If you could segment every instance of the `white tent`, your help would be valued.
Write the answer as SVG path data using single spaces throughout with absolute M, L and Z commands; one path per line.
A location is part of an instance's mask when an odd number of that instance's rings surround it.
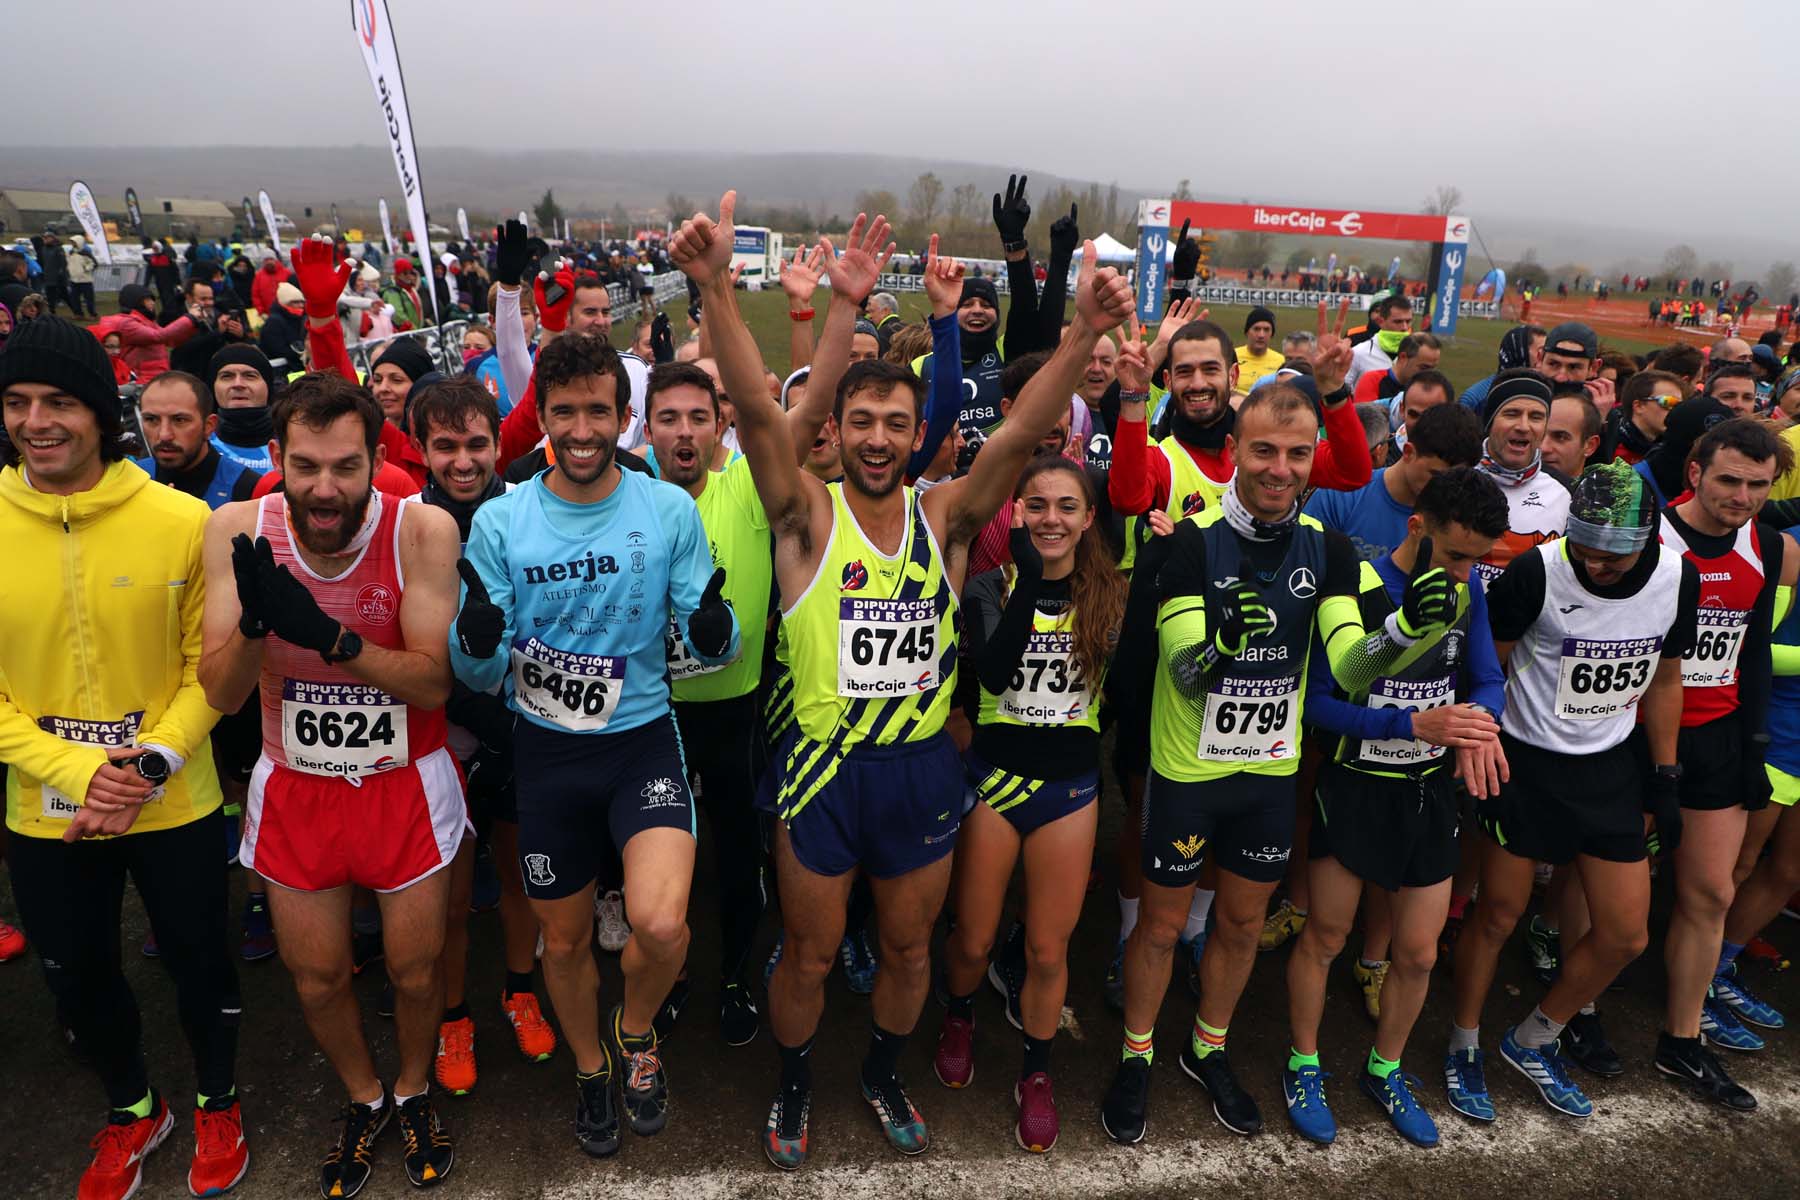
M 1094 241 L 1099 261 L 1103 263 L 1136 261 L 1136 250 L 1120 242 L 1108 233 L 1102 232 Z

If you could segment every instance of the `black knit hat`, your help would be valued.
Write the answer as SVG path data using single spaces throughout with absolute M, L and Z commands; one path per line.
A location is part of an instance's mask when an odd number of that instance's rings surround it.
M 1246 334 L 1252 326 L 1260 322 L 1266 322 L 1273 332 L 1277 327 L 1277 321 L 1274 313 L 1266 307 L 1258 306 L 1251 309 L 1245 320 L 1244 330 Z
M 232 343 L 221 348 L 210 360 L 208 381 L 209 385 L 215 385 L 217 377 L 223 368 L 229 365 L 246 365 L 252 367 L 263 377 L 272 402 L 276 386 L 275 372 L 270 361 L 257 346 L 247 343 Z
M 389 345 L 371 364 L 370 371 L 383 365 L 390 365 L 398 368 L 412 381 L 416 383 L 420 377 L 434 369 L 434 364 L 428 351 L 413 338 L 404 338 Z
M 992 308 L 999 309 L 997 287 L 991 279 L 984 277 L 966 277 L 963 282 L 958 307 L 972 298 L 979 297 L 985 300 Z
M 0 390 L 16 383 L 49 384 L 82 401 L 95 412 L 109 460 L 119 455 L 110 452 L 122 434 L 122 412 L 116 379 L 108 357 L 100 342 L 87 329 L 60 318 L 47 315 L 18 326 L 0 353 Z
M 1551 407 L 1554 388 L 1548 377 L 1534 370 L 1523 368 L 1498 373 L 1488 393 L 1482 414 L 1483 428 L 1489 427 L 1502 407 L 1513 400 L 1526 399 L 1541 404 L 1547 413 Z

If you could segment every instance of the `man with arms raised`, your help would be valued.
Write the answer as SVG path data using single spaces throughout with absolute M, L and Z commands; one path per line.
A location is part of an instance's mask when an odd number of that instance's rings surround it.
M 908 456 L 923 440 L 921 381 L 901 368 L 879 362 L 855 365 L 834 394 L 846 480 L 828 486 L 798 468 L 795 446 L 811 444 L 812 430 L 792 430 L 759 384 L 763 365 L 737 307 L 729 275 L 736 193 L 725 193 L 717 222 L 699 213 L 676 235 L 670 257 L 700 286 L 727 387 L 737 399 L 740 437 L 776 540 L 775 572 L 783 606 L 782 648 L 794 681 L 797 727 L 778 752 L 776 853 L 786 927 L 784 954 L 770 984 L 772 1028 L 781 1058 L 781 1077 L 764 1138 L 764 1151 L 776 1165 L 793 1169 L 805 1162 L 811 1090 L 810 1054 L 823 1002 L 823 983 L 839 947 L 849 889 L 859 868 L 871 879 L 881 946 L 870 1049 L 861 1069 L 862 1090 L 893 1146 L 917 1154 L 929 1144 L 924 1121 L 902 1087 L 896 1063 L 929 991 L 929 935 L 946 893 L 962 802 L 960 760 L 942 725 L 954 691 L 957 594 L 966 568 L 969 542 L 1001 504 L 1038 443 L 1068 410 L 1069 397 L 1098 337 L 1130 314 L 1130 290 L 1114 270 L 1097 271 L 1091 245 L 1086 249 L 1073 329 L 988 440 L 968 474 L 919 496 L 900 482 Z M 834 305 L 854 309 L 878 279 L 887 222 L 858 217 L 843 256 L 827 251 Z

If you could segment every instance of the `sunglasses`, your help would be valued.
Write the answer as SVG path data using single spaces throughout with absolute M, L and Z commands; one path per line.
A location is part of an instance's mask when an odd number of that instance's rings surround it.
M 1665 409 L 1671 409 L 1676 406 L 1683 400 L 1679 394 L 1658 394 L 1647 398 L 1652 402 Z

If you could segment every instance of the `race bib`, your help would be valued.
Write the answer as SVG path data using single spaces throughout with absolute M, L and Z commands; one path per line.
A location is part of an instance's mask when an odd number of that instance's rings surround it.
M 142 723 L 143 712 L 127 713 L 120 721 L 110 721 L 48 716 L 37 718 L 39 729 L 72 743 L 107 748 L 133 746 Z M 46 782 L 40 784 L 42 817 L 54 820 L 71 820 L 83 805 L 83 797 L 71 797 Z M 151 793 L 150 801 L 162 798 L 163 789 L 159 788 Z
M 282 748 L 290 768 L 311 773 L 352 778 L 398 768 L 409 761 L 407 706 L 379 688 L 356 683 L 323 683 L 286 679 L 282 688 Z
M 939 684 L 938 660 L 942 649 L 937 643 L 938 617 L 934 600 L 856 599 L 840 598 L 840 637 L 838 695 L 851 698 L 888 697 L 927 692 Z
M 1682 657 L 1682 683 L 1684 687 L 1701 688 L 1726 686 L 1735 683 L 1738 677 L 1737 663 L 1750 615 L 1747 611 L 1699 607 L 1696 611 L 1697 636 L 1694 644 Z
M 669 635 L 671 642 L 668 664 L 671 682 L 676 682 L 720 671 L 741 659 L 741 645 L 738 657 L 713 665 L 708 665 L 694 655 L 685 642 L 675 618 L 671 616 Z
M 573 732 L 590 732 L 605 728 L 615 711 L 624 686 L 625 657 L 582 654 L 555 650 L 532 637 L 512 649 L 514 697 L 521 711 Z
M 1073 637 L 1067 630 L 1049 632 L 1034 631 L 1030 635 L 1023 655 L 1006 690 L 996 697 L 997 715 L 1028 723 L 1044 725 L 1066 725 L 1084 720 L 1091 708 L 1093 697 L 1086 687 L 1079 661 L 1073 654 Z
M 1226 676 L 1208 693 L 1198 753 L 1201 759 L 1219 762 L 1240 763 L 1291 758 L 1297 753 L 1300 680 L 1297 674 L 1267 679 L 1243 679 Z
M 1454 701 L 1454 683 L 1451 676 L 1424 680 L 1404 681 L 1387 678 L 1378 679 L 1370 690 L 1367 706 L 1373 709 L 1403 708 L 1419 711 L 1445 706 Z M 1440 758 L 1446 749 L 1414 738 L 1364 740 L 1359 761 L 1366 764 L 1380 766 L 1407 766 Z
M 1633 708 L 1646 691 L 1660 656 L 1661 636 L 1617 641 L 1571 638 L 1564 639 L 1555 704 L 1556 715 L 1564 719 L 1593 721 L 1615 717 Z

